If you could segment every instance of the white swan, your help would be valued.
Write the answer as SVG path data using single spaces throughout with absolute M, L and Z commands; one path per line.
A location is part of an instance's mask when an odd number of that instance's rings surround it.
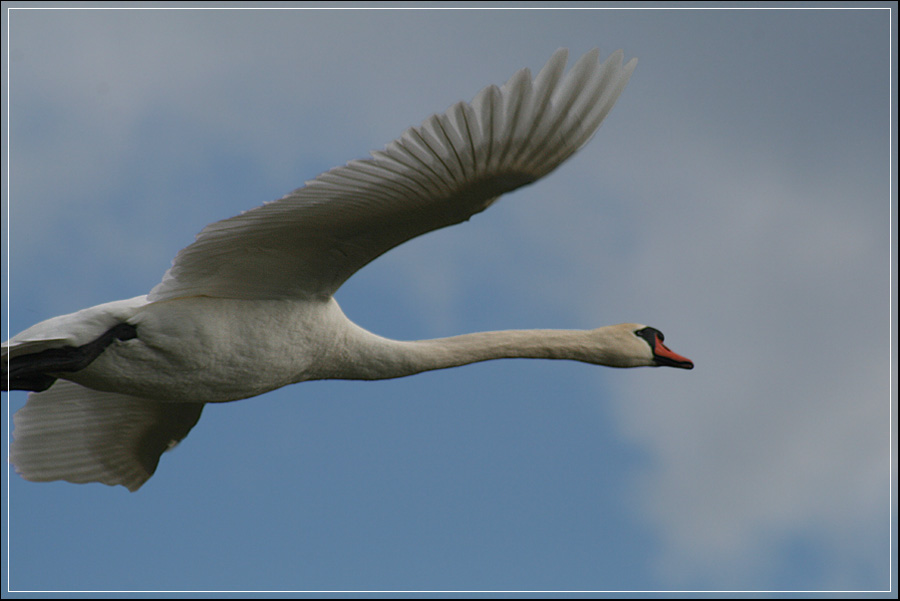
M 518 72 L 501 88 L 488 86 L 470 103 L 460 103 L 414 127 L 372 157 L 330 170 L 284 198 L 206 227 L 189 246 L 179 252 L 162 281 L 145 296 L 105 304 L 41 322 L 2 344 L 4 377 L 10 389 L 31 390 L 26 406 L 16 413 L 10 461 L 24 478 L 37 481 L 101 482 L 137 490 L 155 471 L 161 453 L 183 439 L 199 418 L 204 403 L 244 399 L 299 381 L 318 379 L 385 379 L 492 359 L 512 357 L 566 359 L 617 367 L 665 365 L 690 369 L 693 363 L 665 347 L 660 331 L 633 323 L 582 331 L 531 330 L 476 333 L 443 339 L 407 342 L 384 339 L 357 326 L 346 318 L 331 295 L 356 271 L 386 251 L 418 235 L 464 221 L 491 205 L 501 194 L 544 177 L 588 141 L 617 99 L 636 65 L 636 58 L 623 66 L 621 50 L 600 65 L 597 50 L 586 53 L 563 78 L 567 52 L 561 48 L 533 80 L 527 68 Z

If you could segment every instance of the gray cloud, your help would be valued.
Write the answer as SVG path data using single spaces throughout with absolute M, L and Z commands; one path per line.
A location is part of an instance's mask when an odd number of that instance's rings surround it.
M 536 70 L 557 46 L 571 46 L 575 56 L 595 45 L 641 57 L 634 78 L 594 141 L 559 171 L 465 224 L 397 249 L 357 276 L 339 298 L 365 326 L 399 337 L 436 336 L 489 327 L 591 327 L 621 321 L 641 320 L 665 331 L 673 348 L 698 362 L 695 371 L 605 372 L 587 379 L 610 403 L 618 431 L 647 455 L 621 493 L 633 505 L 634 519 L 657 535 L 643 569 L 668 587 L 882 587 L 874 566 L 886 561 L 889 455 L 890 351 L 897 352 L 888 329 L 891 205 L 889 185 L 887 57 L 880 14 L 794 12 L 264 13 L 102 12 L 14 13 L 11 41 L 11 318 L 18 328 L 57 312 L 140 293 L 158 280 L 170 259 L 204 224 L 279 196 L 320 171 L 380 147 L 410 125 L 528 64 Z M 403 320 L 354 296 L 377 299 L 402 297 Z M 237 165 L 254 182 L 232 177 Z M 793 560 L 804 569 L 784 574 Z

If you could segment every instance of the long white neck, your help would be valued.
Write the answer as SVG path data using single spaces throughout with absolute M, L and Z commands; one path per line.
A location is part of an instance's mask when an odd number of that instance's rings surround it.
M 319 378 L 361 379 L 370 380 L 402 377 L 426 371 L 455 367 L 488 360 L 508 358 L 565 359 L 604 365 L 626 367 L 615 343 L 618 338 L 612 330 L 609 336 L 603 336 L 605 328 L 590 331 L 574 330 L 512 330 L 474 333 L 445 338 L 407 342 L 387 339 L 376 335 L 354 325 L 345 338 L 334 350 L 325 372 Z

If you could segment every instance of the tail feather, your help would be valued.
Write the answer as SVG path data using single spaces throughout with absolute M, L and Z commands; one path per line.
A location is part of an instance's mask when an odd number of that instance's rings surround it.
M 96 391 L 68 381 L 58 380 L 46 391 L 29 395 L 26 405 L 14 415 L 13 441 L 10 447 L 10 461 L 21 476 L 30 481 L 64 480 L 75 483 L 99 482 L 109 485 L 121 485 L 133 492 L 142 486 L 154 473 L 162 453 L 172 448 L 186 436 L 199 419 L 204 404 L 163 402 L 114 393 Z

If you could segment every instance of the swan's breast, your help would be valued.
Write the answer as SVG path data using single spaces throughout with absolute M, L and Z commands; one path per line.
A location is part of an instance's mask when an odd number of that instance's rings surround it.
M 189 297 L 149 304 L 128 321 L 136 327 L 137 337 L 131 340 L 115 342 L 85 370 L 67 378 L 90 387 L 163 400 L 215 402 L 247 398 L 296 382 L 316 377 L 318 366 L 330 352 L 330 341 L 340 338 L 340 322 L 345 319 L 334 301 L 246 300 Z

